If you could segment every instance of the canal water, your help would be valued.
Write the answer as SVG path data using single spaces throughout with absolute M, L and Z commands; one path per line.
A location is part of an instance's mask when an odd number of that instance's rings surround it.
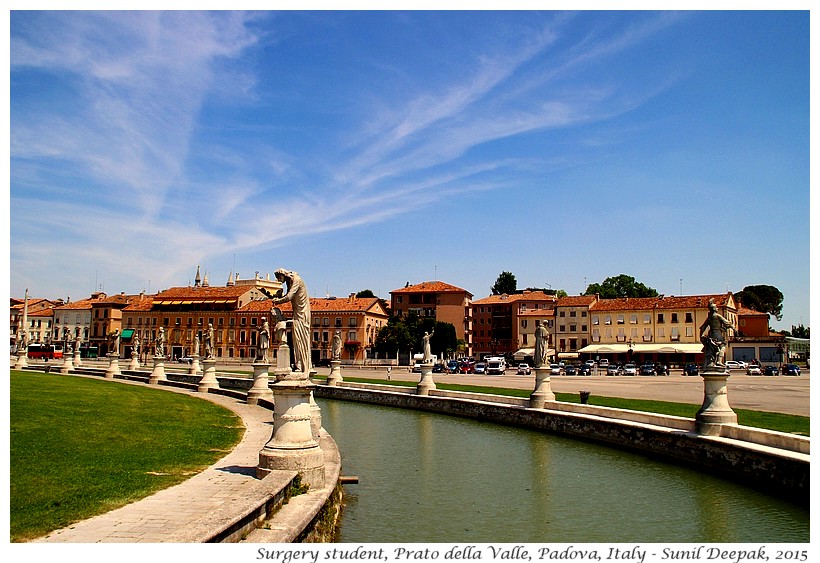
M 530 430 L 431 413 L 319 398 L 323 425 L 336 441 L 342 454 L 342 475 L 357 475 L 360 483 L 345 486 L 346 505 L 343 512 L 339 541 L 392 543 L 421 542 L 463 543 L 467 542 L 594 543 L 809 542 L 809 509 L 718 477 L 631 452 Z

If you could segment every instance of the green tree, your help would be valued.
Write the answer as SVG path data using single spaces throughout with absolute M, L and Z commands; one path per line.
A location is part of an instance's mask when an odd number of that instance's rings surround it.
M 656 290 L 636 281 L 634 277 L 623 274 L 607 278 L 601 283 L 590 284 L 583 295 L 593 295 L 597 294 L 602 298 L 607 299 L 629 297 L 655 297 L 659 295 Z
M 505 294 L 509 295 L 514 294 L 517 288 L 517 281 L 515 277 L 511 272 L 503 271 L 498 277 L 495 283 L 491 288 L 492 295 L 498 295 Z
M 364 290 L 358 292 L 356 295 L 357 298 L 371 298 L 376 297 L 372 290 L 368 289 L 364 289 Z
M 452 356 L 457 351 L 459 344 L 456 334 L 456 330 L 453 324 L 440 321 L 435 323 L 433 335 L 431 339 L 431 351 L 441 359 Z
M 392 356 L 403 350 L 408 352 L 411 348 L 414 340 L 410 333 L 404 320 L 397 317 L 390 317 L 386 325 L 379 330 L 374 346 L 379 353 Z
M 801 338 L 810 339 L 810 328 L 805 326 L 801 323 L 799 326 L 792 325 L 790 333 L 790 336 L 797 338 Z
M 735 299 L 740 301 L 744 306 L 757 311 L 772 314 L 778 321 L 782 319 L 782 304 L 784 296 L 778 288 L 770 285 L 752 285 L 744 287 L 742 291 L 735 293 Z

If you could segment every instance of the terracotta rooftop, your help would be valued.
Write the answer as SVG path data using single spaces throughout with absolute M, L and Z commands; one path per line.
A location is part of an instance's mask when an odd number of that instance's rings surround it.
M 56 311 L 69 310 L 76 310 L 91 309 L 92 305 L 100 301 L 100 299 L 90 298 L 80 300 L 71 302 L 54 308 Z
M 577 306 L 591 306 L 598 298 L 594 295 L 581 295 L 577 296 L 569 296 L 558 298 L 557 306 L 561 307 L 570 306 L 568 307 Z
M 590 311 L 646 310 L 663 309 L 698 309 L 707 307 L 710 299 L 714 299 L 715 304 L 719 307 L 726 306 L 729 300 L 730 294 L 718 294 L 714 295 L 672 296 L 664 296 L 641 298 L 628 298 L 600 299 L 594 304 L 590 306 Z
M 364 298 L 349 297 L 345 298 L 310 298 L 311 314 L 324 313 L 351 313 L 366 312 L 372 310 L 374 306 L 377 306 L 380 300 L 376 297 Z M 283 313 L 293 310 L 290 302 L 277 305 Z M 387 314 L 382 309 L 380 312 Z
M 391 291 L 390 294 L 399 293 L 466 293 L 471 299 L 473 295 L 469 291 L 447 283 L 439 281 L 428 281 Z
M 764 316 L 768 317 L 770 315 L 767 313 L 758 311 L 748 308 L 744 306 L 738 307 L 737 314 L 739 316 Z
M 539 291 L 527 291 L 523 293 L 492 295 L 472 302 L 473 305 L 488 305 L 497 304 L 516 303 L 522 301 L 531 301 L 556 302 L 558 301 L 555 296 Z

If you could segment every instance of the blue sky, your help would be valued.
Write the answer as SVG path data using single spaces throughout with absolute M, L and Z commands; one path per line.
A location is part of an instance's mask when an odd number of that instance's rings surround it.
M 550 287 L 578 295 L 590 284 L 624 272 L 665 294 L 717 293 L 754 284 L 774 284 L 784 293 L 784 317 L 776 329 L 809 322 L 810 19 L 808 12 L 543 12 L 301 11 L 267 12 L 38 12 L 10 13 L 10 295 L 81 299 L 98 287 L 109 293 L 152 291 L 190 283 L 199 264 L 213 285 L 223 285 L 232 269 L 244 277 L 285 267 L 299 271 L 315 296 L 344 295 L 367 288 L 384 297 L 404 284 L 439 279 L 485 297 L 501 271 L 512 271 L 521 287 Z

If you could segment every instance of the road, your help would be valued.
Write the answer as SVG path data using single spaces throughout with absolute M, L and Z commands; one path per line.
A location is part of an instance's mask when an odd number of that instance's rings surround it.
M 582 390 L 589 391 L 594 395 L 628 398 L 649 399 L 701 405 L 703 401 L 703 379 L 698 376 L 686 376 L 674 371 L 670 376 L 607 376 L 603 375 L 579 376 L 551 376 L 551 387 L 554 392 L 565 393 L 577 393 Z M 740 373 L 732 374 L 728 380 L 728 397 L 731 407 L 736 408 L 810 416 L 810 379 L 808 371 L 803 371 L 802 376 L 750 376 Z M 527 376 L 507 375 L 501 376 L 432 374 L 435 383 L 450 383 L 524 389 L 534 389 L 534 375 Z M 387 369 L 342 367 L 342 377 L 357 377 L 379 379 L 387 379 Z M 392 379 L 417 383 L 421 376 L 417 373 L 410 373 L 406 367 L 392 369 Z M 329 374 L 329 368 L 317 368 L 320 375 Z

